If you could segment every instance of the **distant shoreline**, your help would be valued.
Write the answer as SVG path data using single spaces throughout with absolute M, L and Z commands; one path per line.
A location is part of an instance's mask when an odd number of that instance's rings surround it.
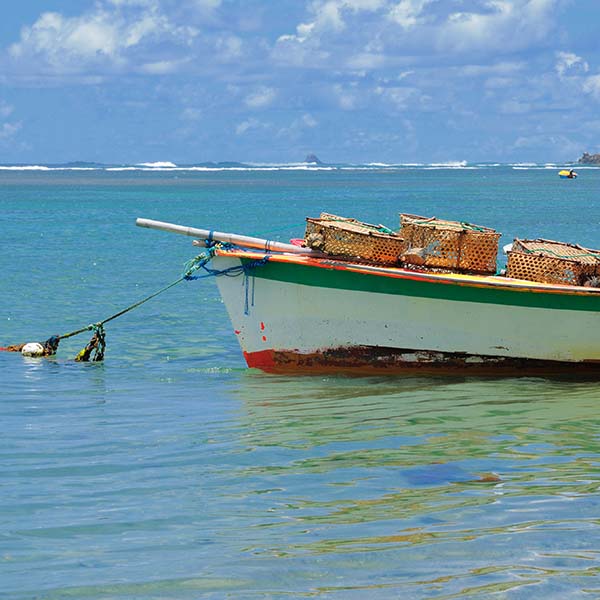
M 390 163 L 380 162 L 358 163 L 324 163 L 320 162 L 272 163 L 212 162 L 177 164 L 170 161 L 128 164 L 124 163 L 100 163 L 80 162 L 58 163 L 8 163 L 0 164 L 0 172 L 62 172 L 66 171 L 79 172 L 152 172 L 156 173 L 240 171 L 339 171 L 351 170 L 372 171 L 384 170 L 393 171 L 403 170 L 462 169 L 468 170 L 504 168 L 518 170 L 530 169 L 547 170 L 554 170 L 577 165 L 580 168 L 600 168 L 600 154 L 598 163 L 522 162 L 474 162 L 462 161 Z

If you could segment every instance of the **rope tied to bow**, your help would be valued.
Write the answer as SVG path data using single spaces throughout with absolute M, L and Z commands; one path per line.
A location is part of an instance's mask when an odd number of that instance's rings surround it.
M 0 349 L 9 352 L 22 352 L 26 346 L 35 346 L 33 356 L 51 356 L 56 354 L 61 340 L 76 336 L 87 331 L 93 331 L 91 339 L 75 358 L 76 362 L 101 362 L 104 358 L 106 347 L 106 334 L 104 328 L 105 324 L 129 312 L 170 289 L 181 282 L 221 276 L 234 277 L 244 275 L 246 293 L 245 305 L 246 315 L 250 305 L 254 305 L 254 278 L 252 274 L 254 269 L 267 263 L 271 255 L 267 255 L 260 259 L 247 262 L 221 270 L 206 267 L 219 249 L 235 249 L 233 244 L 215 242 L 210 235 L 206 242 L 206 250 L 185 263 L 183 273 L 178 279 L 157 291 L 123 309 L 101 321 L 86 326 L 62 335 L 54 335 L 43 342 L 35 342 L 28 344 L 11 345 Z M 194 275 L 201 269 L 207 272 L 202 275 Z M 252 275 L 252 288 L 250 293 L 249 279 Z

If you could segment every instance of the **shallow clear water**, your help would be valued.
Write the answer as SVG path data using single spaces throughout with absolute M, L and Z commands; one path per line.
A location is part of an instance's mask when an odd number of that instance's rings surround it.
M 590 598 L 600 596 L 599 383 L 531 379 L 273 377 L 246 370 L 213 281 L 185 282 L 107 326 L 107 360 L 100 364 L 77 364 L 71 360 L 87 341 L 86 334 L 63 342 L 56 358 L 41 360 L 0 352 L 0 466 L 0 598 L 356 598 Z M 585 171 L 577 181 L 560 181 L 554 171 L 492 168 L 475 170 L 234 173 L 0 173 L 0 206 L 4 251 L 1 255 L 0 346 L 63 334 L 102 319 L 180 277 L 184 261 L 196 254 L 190 239 L 134 227 L 136 216 L 283 239 L 302 236 L 305 218 L 324 210 L 396 227 L 399 211 L 465 220 L 498 228 L 509 242 L 513 236 L 557 238 L 598 248 L 600 171 Z

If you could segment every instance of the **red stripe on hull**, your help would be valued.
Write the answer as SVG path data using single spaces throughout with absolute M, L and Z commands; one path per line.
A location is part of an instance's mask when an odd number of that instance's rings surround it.
M 586 376 L 593 379 L 600 379 L 600 362 L 565 362 L 491 356 L 476 356 L 463 353 L 449 353 L 407 350 L 380 347 L 359 346 L 355 347 L 331 349 L 308 354 L 270 349 L 251 353 L 243 352 L 248 367 L 259 369 L 267 373 L 280 374 L 307 374 L 390 375 L 408 374 L 413 375 L 434 375 L 515 376 Z

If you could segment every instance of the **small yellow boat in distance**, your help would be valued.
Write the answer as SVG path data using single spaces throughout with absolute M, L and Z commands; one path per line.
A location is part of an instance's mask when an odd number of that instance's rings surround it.
M 558 172 L 560 179 L 573 179 L 577 177 L 577 173 L 572 169 L 568 170 L 565 169 Z

